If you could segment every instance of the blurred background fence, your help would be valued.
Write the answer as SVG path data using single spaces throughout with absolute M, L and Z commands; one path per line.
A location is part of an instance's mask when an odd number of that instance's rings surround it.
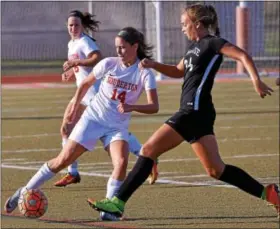
M 149 1 L 143 2 L 67 2 L 41 2 L 1 2 L 1 48 L 2 70 L 14 69 L 18 66 L 23 66 L 27 68 L 41 67 L 42 65 L 52 68 L 61 68 L 61 64 L 67 57 L 67 44 L 69 40 L 69 36 L 66 27 L 66 21 L 69 10 L 77 9 L 83 11 L 91 11 L 101 23 L 99 32 L 94 35 L 102 51 L 104 56 L 115 56 L 114 37 L 121 28 L 127 26 L 132 26 L 138 29 L 144 33 L 149 43 L 151 43 L 156 47 L 156 12 L 153 3 Z M 247 2 L 249 14 L 248 27 L 248 45 L 247 50 L 253 57 L 260 71 L 275 72 L 279 71 L 279 2 L 274 2 L 265 1 L 261 2 Z M 164 63 L 176 64 L 184 54 L 188 42 L 184 35 L 181 33 L 180 18 L 181 9 L 195 2 L 162 2 L 162 21 L 163 41 L 162 50 Z M 240 1 L 228 2 L 207 2 L 207 4 L 211 4 L 215 6 L 219 17 L 221 35 L 232 43 L 236 43 L 236 15 L 235 11 Z M 235 70 L 236 62 L 226 59 L 223 65 L 222 70 L 230 72 Z

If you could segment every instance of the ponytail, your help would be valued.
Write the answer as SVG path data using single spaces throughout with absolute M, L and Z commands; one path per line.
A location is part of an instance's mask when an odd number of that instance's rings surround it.
M 220 31 L 218 23 L 218 18 L 215 8 L 211 5 L 206 5 L 206 7 L 209 13 L 209 17 L 212 19 L 210 24 L 209 27 L 210 31 L 212 31 L 215 35 L 219 37 L 220 35 Z

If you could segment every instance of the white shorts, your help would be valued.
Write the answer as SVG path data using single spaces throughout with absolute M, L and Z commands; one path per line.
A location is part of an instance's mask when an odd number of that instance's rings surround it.
M 125 128 L 112 128 L 104 126 L 99 124 L 98 120 L 94 119 L 94 117 L 90 116 L 88 113 L 87 108 L 85 111 L 78 122 L 75 126 L 70 135 L 69 138 L 70 139 L 78 143 L 84 147 L 89 151 L 93 151 L 98 140 L 100 139 L 102 142 L 104 146 L 104 148 L 110 144 L 111 143 L 117 140 L 123 140 L 127 142 L 128 142 L 129 134 L 127 129 Z

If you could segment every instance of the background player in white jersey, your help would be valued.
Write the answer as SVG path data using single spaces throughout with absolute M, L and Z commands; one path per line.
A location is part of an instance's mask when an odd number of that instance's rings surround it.
M 5 203 L 5 212 L 10 213 L 16 208 L 21 191 L 28 189 L 36 189 L 64 168 L 72 163 L 86 151 L 92 151 L 99 139 L 103 142 L 104 148 L 109 152 L 112 159 L 113 171 L 108 183 L 106 197 L 110 198 L 117 193 L 126 176 L 126 172 L 128 161 L 128 138 L 129 134 L 128 129 L 132 111 L 148 114 L 157 113 L 159 109 L 155 78 L 153 72 L 149 69 L 139 69 L 138 65 L 140 61 L 145 58 L 151 58 L 151 47 L 145 44 L 144 35 L 132 27 L 121 29 L 115 39 L 116 50 L 119 57 L 112 57 L 106 58 L 99 62 L 94 68 L 91 74 L 83 80 L 79 86 L 73 99 L 73 105 L 67 115 L 66 120 L 71 123 L 76 119 L 81 101 L 87 92 L 98 79 L 102 79 L 99 91 L 92 99 L 71 133 L 67 142 L 58 156 L 45 163 L 23 188 L 19 188 Z M 142 105 L 136 105 L 137 100 L 145 89 L 147 96 L 147 103 Z M 101 213 L 102 219 L 111 219 L 109 214 Z
M 74 77 L 76 78 L 76 83 L 77 87 L 81 84 L 82 80 L 88 76 L 92 69 L 101 59 L 101 53 L 93 38 L 88 35 L 89 32 L 97 32 L 98 26 L 100 22 L 95 20 L 93 15 L 87 12 L 83 13 L 77 10 L 74 10 L 69 13 L 67 23 L 68 32 L 71 39 L 68 44 L 68 61 L 64 62 L 63 68 L 65 72 L 62 75 L 62 80 L 67 81 Z M 98 91 L 100 84 L 100 79 L 89 89 L 79 105 L 76 118 L 71 124 L 67 122 L 66 118 L 73 104 L 72 99 L 69 103 L 65 111 L 63 121 L 61 126 L 62 146 L 66 144 L 68 138 L 72 130 L 93 97 Z M 63 187 L 73 183 L 78 183 L 81 179 L 78 170 L 78 164 L 77 161 L 68 166 L 68 173 L 61 179 L 53 184 L 58 187 Z M 141 146 L 141 145 L 135 136 L 130 133 L 129 138 L 129 150 L 137 156 L 138 156 Z M 154 183 L 157 178 L 157 165 L 155 164 L 149 180 L 150 183 Z

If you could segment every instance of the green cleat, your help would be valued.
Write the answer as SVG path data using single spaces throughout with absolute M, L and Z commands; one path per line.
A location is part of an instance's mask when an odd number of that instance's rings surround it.
M 116 197 L 115 196 L 111 199 L 108 199 L 108 198 L 98 201 L 94 201 L 90 199 L 87 200 L 87 201 L 92 208 L 98 211 L 101 211 L 113 214 L 117 216 L 118 217 L 122 217 L 124 210 L 125 202 L 124 202 Z

